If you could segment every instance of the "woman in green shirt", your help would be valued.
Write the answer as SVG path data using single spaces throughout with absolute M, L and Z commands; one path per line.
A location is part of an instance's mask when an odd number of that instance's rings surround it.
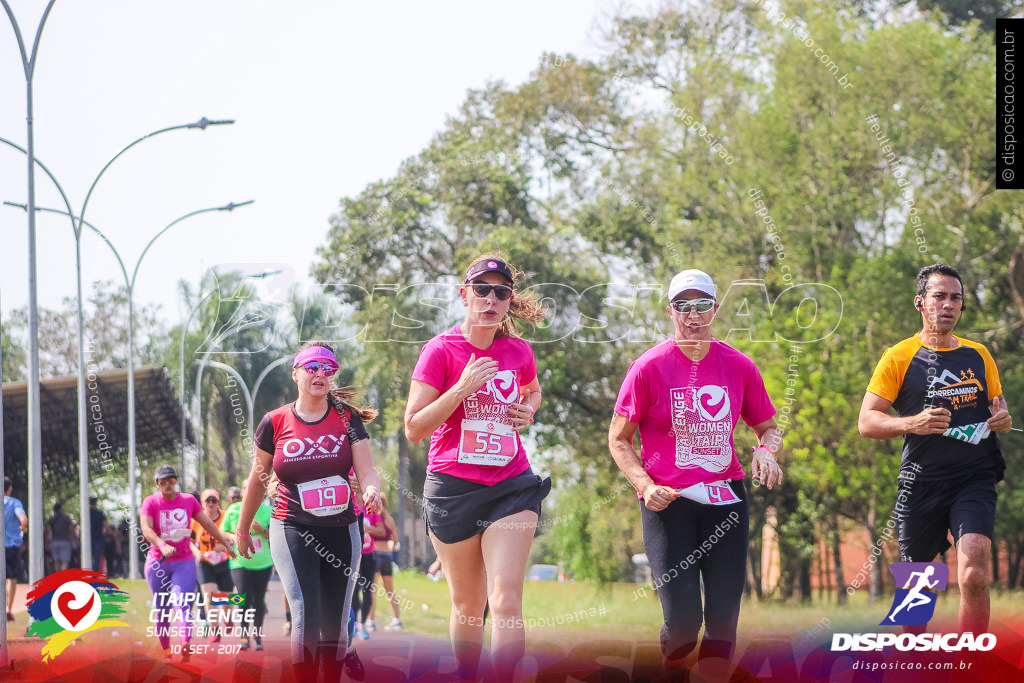
M 242 651 L 250 647 L 250 634 L 255 641 L 255 650 L 263 650 L 262 635 L 262 627 L 267 610 L 265 597 L 273 566 L 270 549 L 268 532 L 272 510 L 266 502 L 261 502 L 254 519 L 251 530 L 254 552 L 252 558 L 246 559 L 240 555 L 235 559 L 230 560 L 229 565 L 236 590 L 246 596 L 243 610 L 255 609 L 254 619 L 251 624 L 243 623 Z M 235 543 L 234 535 L 243 503 L 239 501 L 231 505 L 225 513 L 222 531 L 229 533 L 230 540 Z M 248 484 L 247 480 L 243 486 L 243 497 Z

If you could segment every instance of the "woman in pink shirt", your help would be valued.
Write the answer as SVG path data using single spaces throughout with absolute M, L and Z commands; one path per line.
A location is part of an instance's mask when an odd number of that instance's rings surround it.
M 550 490 L 550 479 L 541 480 L 531 469 L 517 431 L 531 423 L 542 397 L 532 350 L 519 336 L 517 320 L 534 324 L 545 315 L 536 297 L 515 291 L 516 271 L 498 256 L 485 255 L 473 260 L 460 291 L 467 317 L 460 323 L 425 344 L 413 373 L 405 417 L 405 434 L 415 444 L 431 436 L 423 506 L 430 539 L 447 573 L 452 602 L 450 633 L 462 679 L 475 678 L 484 636 L 484 611 L 488 601 L 493 617 L 491 658 L 513 668 L 525 654 L 525 632 L 522 616 L 522 593 L 527 560 L 540 512 L 540 503 Z
M 236 557 L 230 543 L 193 496 L 177 492 L 177 474 L 171 465 L 161 465 L 156 469 L 155 480 L 159 492 L 146 498 L 143 502 L 140 512 L 141 533 L 150 545 L 145 564 L 144 574 L 154 598 L 153 610 L 155 614 L 157 634 L 166 659 L 171 657 L 170 635 L 179 635 L 182 641 L 182 661 L 188 661 L 190 654 L 189 645 L 192 627 L 191 604 L 185 597 L 195 595 L 196 577 L 196 565 L 191 550 L 191 522 L 194 518 L 214 539 L 225 547 L 227 556 Z M 172 621 L 178 622 L 176 628 L 170 625 Z
M 702 621 L 707 630 L 698 657 L 732 657 L 745 572 L 748 538 L 748 518 L 743 469 L 733 444 L 733 430 L 741 416 L 759 439 L 751 463 L 753 481 L 771 487 L 782 480 L 782 471 L 775 459 L 783 444 L 759 370 L 747 356 L 711 336 L 711 327 L 718 310 L 715 286 L 710 276 L 700 270 L 684 270 L 670 281 L 668 311 L 676 334 L 648 351 L 630 366 L 620 390 L 609 432 L 611 454 L 642 500 L 641 513 L 645 549 L 662 604 L 664 621 L 660 644 L 667 668 L 679 668 L 695 646 Z M 632 443 L 638 429 L 642 443 L 639 458 Z

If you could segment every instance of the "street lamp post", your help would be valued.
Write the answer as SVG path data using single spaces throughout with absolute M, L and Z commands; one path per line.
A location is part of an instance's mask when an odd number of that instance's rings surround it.
M 32 156 L 35 163 L 45 172 L 59 192 L 67 210 L 66 215 L 70 218 L 75 239 L 77 303 L 78 395 L 79 478 L 80 510 L 83 537 L 91 538 L 91 521 L 88 509 L 89 485 L 88 462 L 88 440 L 86 406 L 86 381 L 84 343 L 84 328 L 81 257 L 81 237 L 85 210 L 93 191 L 106 170 L 124 153 L 142 141 L 170 131 L 186 129 L 204 130 L 211 125 L 230 125 L 234 120 L 211 120 L 203 117 L 197 121 L 163 128 L 140 137 L 123 148 L 106 163 L 91 184 L 79 215 L 76 219 L 68 196 L 54 174 L 43 162 Z M 82 566 L 93 566 L 91 543 L 82 546 Z M 5 138 L 0 138 L 0 142 L 29 155 L 28 150 Z M 32 513 L 30 500 L 30 515 L 42 519 L 42 512 Z M 30 559 L 36 552 L 35 543 L 30 549 Z M 93 228 L 107 243 L 113 249 L 106 237 Z M 42 547 L 37 551 L 42 557 Z M 12 204 L 27 209 L 23 205 Z M 35 335 L 30 343 L 35 343 Z M 34 207 L 34 200 L 29 204 Z
M 185 355 L 185 345 L 187 330 L 195 316 L 201 308 L 204 301 L 220 290 L 222 283 L 218 281 L 214 287 L 199 296 L 196 304 L 191 311 L 182 328 L 179 353 L 180 366 L 179 371 L 179 378 L 181 409 L 181 480 L 181 488 L 185 488 L 186 463 L 185 458 L 186 426 L 185 381 L 186 372 Z M 279 270 L 266 271 L 256 274 L 241 276 L 241 279 L 260 279 L 282 272 Z
M 3 427 L 2 372 L 3 363 L 2 342 L 2 319 L 0 319 L 0 482 L 4 476 L 4 450 Z M 7 640 L 6 623 L 0 625 L 0 667 L 7 667 L 9 659 Z M 4 600 L 2 604 L 6 606 L 6 566 L 0 569 L 0 597 Z M 0 537 L 6 538 L 4 515 L 0 515 Z
M 287 355 L 271 363 L 263 369 L 256 379 L 252 393 L 254 402 L 260 387 L 265 378 L 272 370 L 281 365 L 292 360 L 295 357 L 291 355 Z M 254 436 L 252 423 L 249 425 L 250 433 Z
M 129 461 L 129 491 L 131 516 L 133 520 L 137 518 L 137 487 L 136 478 L 137 464 L 135 418 L 134 355 L 134 289 L 141 264 L 146 254 L 156 240 L 175 225 L 193 216 L 214 211 L 232 211 L 236 208 L 253 203 L 252 199 L 238 204 L 232 202 L 223 206 L 202 209 L 190 212 L 176 219 L 167 225 L 149 240 L 135 264 L 131 277 L 118 251 L 104 234 L 81 216 L 77 217 L 80 230 L 83 225 L 97 233 L 110 248 L 118 262 L 125 280 L 129 306 L 128 343 L 128 421 Z M 131 553 L 129 570 L 131 578 L 135 579 L 139 578 L 137 553 Z M 83 515 L 83 539 L 88 538 L 88 510 Z M 40 208 L 36 210 L 62 214 L 68 213 L 57 209 Z M 8 202 L 4 202 L 10 205 L 19 206 Z M 83 552 L 86 545 L 83 540 Z M 28 206 L 21 206 L 27 210 Z
M 263 321 L 253 321 L 229 329 L 212 341 L 199 362 L 200 367 L 197 373 L 194 397 L 195 408 L 198 424 L 198 431 L 196 441 L 197 448 L 198 486 L 201 489 L 205 488 L 205 478 L 203 469 L 202 428 L 201 385 L 203 373 L 206 365 L 212 363 L 209 358 L 216 348 L 229 336 L 263 324 Z M 251 422 L 251 407 L 250 409 L 250 424 Z
M 28 283 L 29 295 L 28 310 L 29 340 L 27 395 L 27 412 L 29 531 L 33 547 L 29 560 L 29 577 L 32 582 L 42 578 L 43 567 L 42 546 L 43 529 L 42 510 L 42 479 L 41 426 L 38 341 L 37 269 L 36 258 L 35 221 L 34 211 L 29 211 L 28 224 Z M 42 32 L 55 0 L 48 2 L 40 21 L 29 57 L 18 23 L 7 0 L 1 0 L 17 39 L 26 81 L 27 173 L 28 206 L 35 208 L 34 155 L 33 76 Z M 0 641 L 3 645 L 2 657 L 6 663 L 7 653 L 7 635 L 6 624 L 0 624 Z M 0 568 L 0 575 L 4 588 L 0 588 L 0 595 L 6 599 L 6 568 Z M 0 425 L 0 440 L 4 436 Z
M 250 434 L 252 433 L 253 413 L 253 399 L 246 384 L 239 373 L 232 366 L 216 361 L 207 360 L 201 362 L 204 366 L 206 365 L 223 370 L 233 376 L 243 392 L 246 399 L 247 407 L 247 424 Z

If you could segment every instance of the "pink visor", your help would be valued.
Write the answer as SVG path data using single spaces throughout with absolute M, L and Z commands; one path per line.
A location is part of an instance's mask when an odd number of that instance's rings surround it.
M 329 365 L 336 369 L 339 367 L 334 354 L 330 349 L 320 346 L 314 346 L 302 350 L 296 355 L 293 368 L 301 367 L 311 362 L 321 362 Z

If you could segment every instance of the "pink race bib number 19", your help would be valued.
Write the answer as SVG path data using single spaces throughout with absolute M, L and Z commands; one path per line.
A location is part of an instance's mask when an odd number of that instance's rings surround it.
M 332 476 L 298 484 L 297 489 L 303 509 L 313 515 L 321 517 L 335 515 L 344 511 L 349 507 L 350 491 L 347 481 L 339 475 Z

